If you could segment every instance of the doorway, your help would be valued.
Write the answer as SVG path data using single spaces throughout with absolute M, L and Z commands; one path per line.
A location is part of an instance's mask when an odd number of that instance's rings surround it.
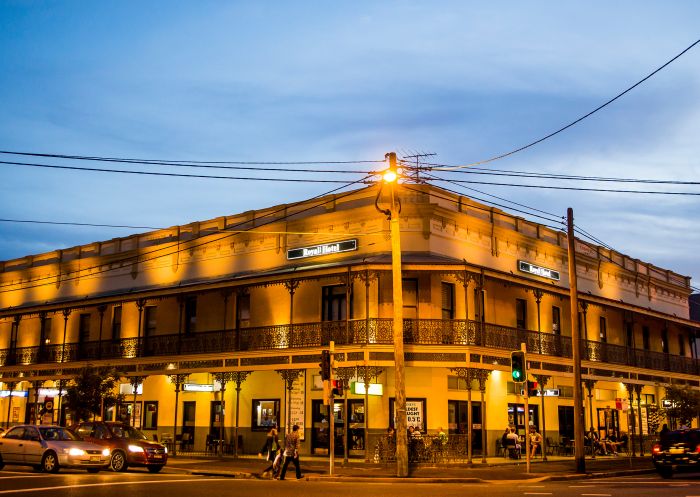
M 468 444 L 466 437 L 468 434 L 468 401 L 456 401 L 452 400 L 448 402 L 448 431 L 449 435 L 465 435 L 465 448 Z M 480 401 L 472 401 L 472 450 L 480 452 L 484 446 L 482 438 L 482 407 Z
M 181 430 L 182 438 L 182 445 L 191 447 L 194 446 L 195 440 L 196 401 L 185 401 L 183 404 L 183 421 Z

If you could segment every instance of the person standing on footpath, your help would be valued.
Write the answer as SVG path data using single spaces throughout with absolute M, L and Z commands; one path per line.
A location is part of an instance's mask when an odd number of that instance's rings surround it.
M 300 445 L 299 432 L 299 425 L 294 425 L 291 432 L 285 438 L 284 461 L 279 479 L 284 481 L 287 468 L 290 462 L 293 462 L 295 467 L 297 480 L 302 478 L 298 453 Z

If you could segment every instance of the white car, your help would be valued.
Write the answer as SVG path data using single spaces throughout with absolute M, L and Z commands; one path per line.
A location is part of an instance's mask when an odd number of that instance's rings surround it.
M 0 470 L 6 465 L 27 465 L 39 470 L 51 473 L 57 473 L 61 467 L 83 468 L 90 472 L 95 473 L 106 467 L 109 462 L 110 454 L 109 449 L 92 443 L 83 441 L 67 429 L 59 426 L 49 425 L 19 425 L 10 428 L 0 436 Z

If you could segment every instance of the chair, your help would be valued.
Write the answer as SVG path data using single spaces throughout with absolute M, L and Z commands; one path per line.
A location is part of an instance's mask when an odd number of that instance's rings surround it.
M 558 442 L 556 443 L 552 441 L 551 437 L 546 437 L 546 449 L 547 455 L 554 455 L 555 450 L 558 454 L 559 452 L 559 444 Z
M 180 444 L 180 450 L 183 451 L 188 450 L 191 444 L 190 437 L 190 433 L 186 432 L 181 435 Z
M 517 447 L 516 440 L 512 438 L 508 438 L 505 440 L 506 444 L 505 447 L 508 457 L 512 459 L 520 459 L 521 454 Z
M 500 456 L 502 455 L 505 459 L 508 455 L 506 447 L 503 444 L 502 440 L 500 438 L 496 440 L 496 456 Z
M 215 440 L 214 436 L 212 434 L 208 434 L 206 437 L 205 446 L 205 452 L 209 453 L 210 452 L 214 454 L 216 454 L 218 450 L 218 440 Z

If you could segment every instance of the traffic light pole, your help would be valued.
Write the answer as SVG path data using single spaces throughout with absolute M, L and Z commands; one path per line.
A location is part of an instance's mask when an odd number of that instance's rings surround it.
M 529 388 L 527 376 L 527 363 L 526 344 L 521 342 L 521 349 L 524 358 L 523 363 L 525 372 L 524 379 L 524 411 L 525 433 L 526 466 L 526 473 L 530 474 L 530 446 L 529 425 L 530 427 L 529 418 Z M 517 407 L 516 409 L 516 420 L 517 418 Z

